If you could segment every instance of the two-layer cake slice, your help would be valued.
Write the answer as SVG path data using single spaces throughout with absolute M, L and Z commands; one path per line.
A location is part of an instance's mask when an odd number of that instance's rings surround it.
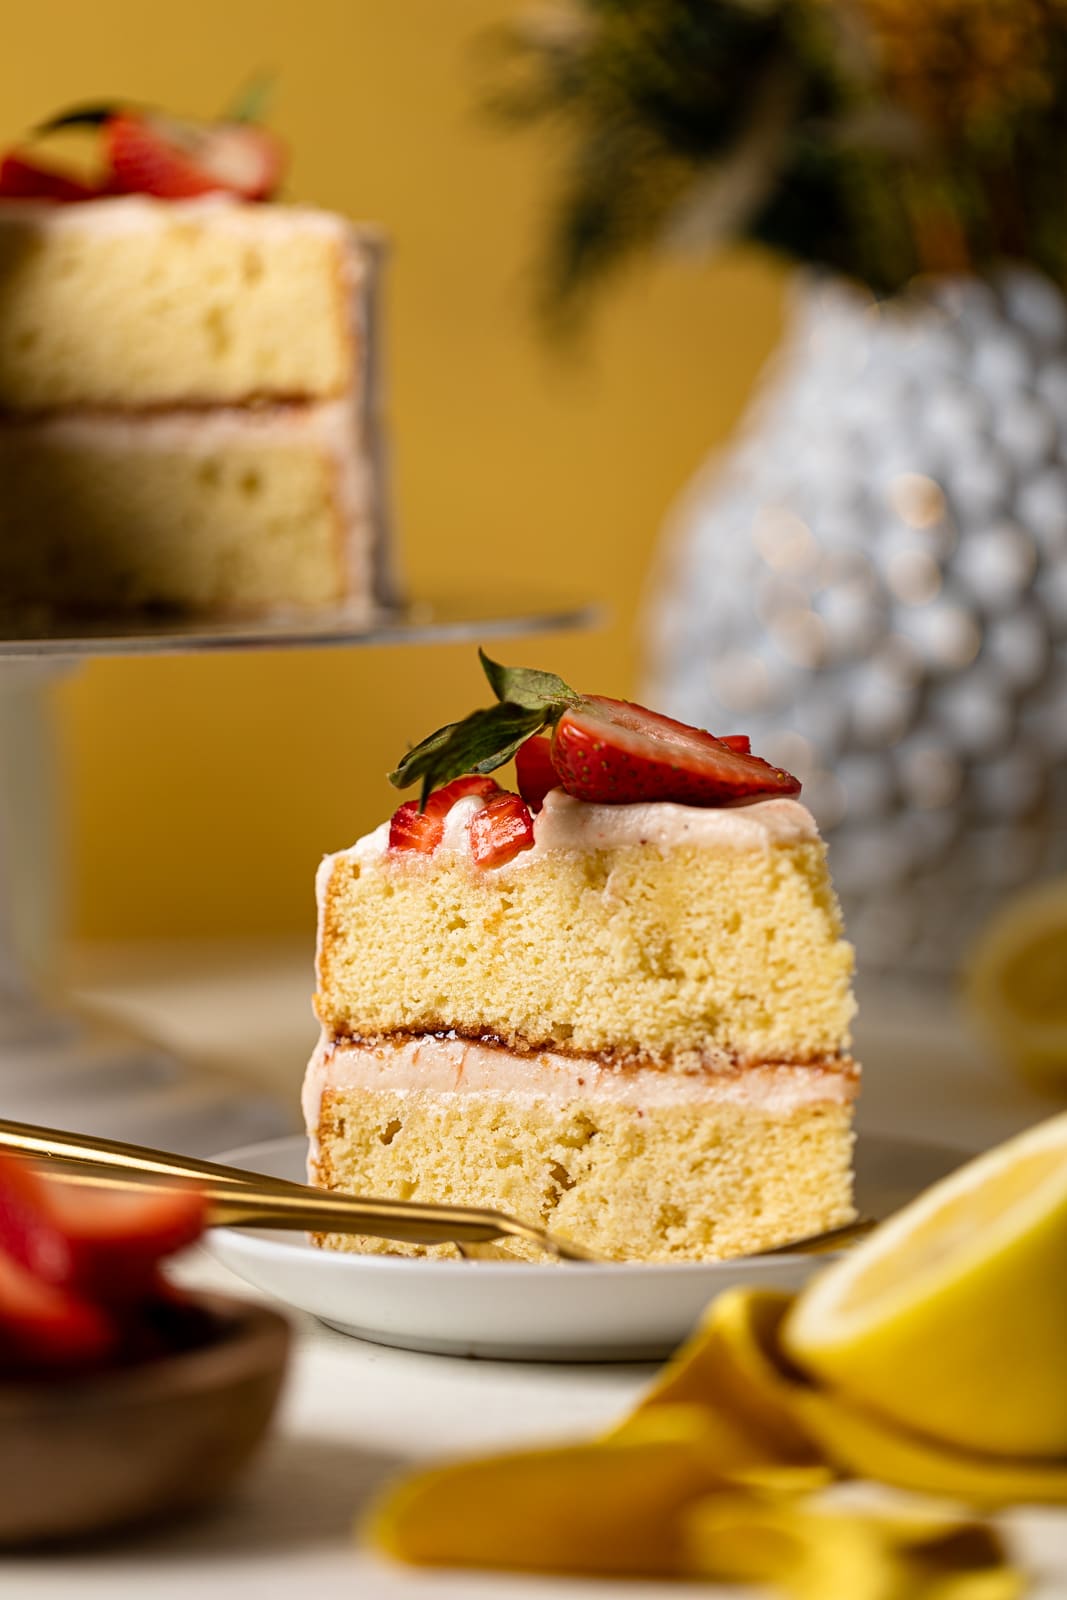
M 0 202 L 0 611 L 108 617 L 151 610 L 226 618 L 337 607 L 368 615 L 389 592 L 377 384 L 376 313 L 381 245 L 378 235 L 327 211 L 254 199 L 230 187 L 233 140 L 252 141 L 253 155 L 267 134 L 244 126 L 182 127 L 168 144 L 158 119 L 115 115 L 105 124 L 104 142 L 116 159 L 115 127 L 155 141 L 151 160 L 131 173 L 117 164 L 98 197 L 63 201 L 46 197 L 66 180 L 18 165 L 30 195 Z M 229 151 L 220 179 L 167 167 L 198 142 L 210 151 L 220 139 Z M 11 194 L 9 157 L 0 162 L 0 193 Z M 116 193 L 125 180 L 150 184 L 147 193 Z
M 314 1180 L 328 1189 L 501 1207 L 614 1258 L 687 1259 L 741 1254 L 839 1225 L 852 1218 L 850 1113 L 859 1075 L 849 1053 L 852 963 L 814 821 L 794 798 L 769 798 L 726 809 L 664 802 L 596 805 L 556 789 L 549 793 L 520 849 L 486 852 L 483 841 L 495 814 L 522 802 L 482 791 L 454 800 L 432 850 L 409 849 L 390 823 L 323 863 L 319 878 L 318 1010 L 323 1034 L 307 1072 L 304 1100 Z

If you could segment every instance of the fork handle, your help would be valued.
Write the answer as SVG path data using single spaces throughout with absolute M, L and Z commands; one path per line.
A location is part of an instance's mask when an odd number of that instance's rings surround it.
M 81 1135 L 67 1131 L 17 1122 L 0 1118 L 0 1148 L 31 1156 L 61 1167 L 107 1169 L 122 1175 L 135 1171 L 154 1178 L 173 1179 L 177 1178 L 243 1187 L 252 1184 L 256 1189 L 302 1193 L 307 1186 L 287 1180 L 269 1177 L 222 1164 L 195 1159 L 119 1141 Z
M 302 1190 L 294 1184 L 292 1195 L 248 1185 L 210 1184 L 196 1184 L 207 1203 L 207 1226 L 256 1227 L 307 1232 L 331 1232 L 369 1236 L 412 1243 L 485 1243 L 507 1236 L 530 1237 L 537 1233 L 517 1220 L 488 1209 L 437 1206 Z M 138 1179 L 73 1169 L 56 1175 L 66 1186 L 142 1194 L 147 1186 L 155 1190 L 191 1187 L 190 1179 L 178 1177 L 167 1183 L 144 1183 Z

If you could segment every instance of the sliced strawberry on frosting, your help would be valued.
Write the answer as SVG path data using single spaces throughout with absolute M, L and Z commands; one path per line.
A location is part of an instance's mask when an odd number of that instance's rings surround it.
M 442 841 L 444 832 L 443 818 L 420 812 L 417 802 L 409 801 L 400 805 L 394 812 L 390 820 L 388 846 L 392 851 L 412 851 L 428 854 L 432 853 Z
M 93 186 L 55 168 L 13 151 L 0 159 L 0 198 L 37 199 L 63 203 L 83 201 L 98 197 L 100 191 Z
M 149 113 L 119 112 L 104 124 L 104 139 L 114 192 L 144 194 L 166 199 L 190 198 L 214 192 L 229 193 L 247 200 L 268 200 L 278 188 L 284 162 L 282 146 L 267 130 L 249 123 L 227 122 L 200 125 Z
M 560 778 L 553 764 L 551 754 L 551 737 L 539 734 L 526 740 L 515 755 L 515 763 L 518 787 L 522 798 L 534 812 L 541 811 L 546 793 L 560 786 Z
M 472 858 L 479 867 L 500 867 L 534 844 L 533 822 L 530 809 L 520 796 L 503 790 L 488 802 L 472 819 L 470 825 L 470 845 Z
M 443 841 L 445 818 L 458 800 L 471 796 L 490 798 L 504 792 L 492 778 L 475 774 L 465 774 L 431 793 L 421 811 L 417 802 L 409 800 L 396 809 L 390 821 L 389 848 L 395 850 L 413 850 L 420 853 L 432 853 Z
M 800 792 L 800 783 L 791 775 L 704 732 L 631 703 L 591 695 L 568 707 L 558 719 L 552 738 L 552 761 L 568 794 L 595 803 L 620 804 L 642 801 L 671 801 L 684 804 L 726 806 L 772 796 L 791 796 Z

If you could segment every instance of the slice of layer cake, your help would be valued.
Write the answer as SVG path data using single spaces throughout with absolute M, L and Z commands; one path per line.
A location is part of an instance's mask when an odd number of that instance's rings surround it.
M 455 760 L 487 767 L 523 729 L 534 729 L 519 755 L 520 785 L 539 813 L 482 775 L 436 785 L 450 768 L 430 739 L 401 766 L 400 778 L 430 777 L 424 811 L 410 801 L 376 832 L 324 862 L 319 875 L 318 1011 L 323 1031 L 303 1091 L 314 1182 L 341 1191 L 500 1207 L 614 1259 L 701 1259 L 747 1253 L 842 1224 L 852 1217 L 850 1111 L 859 1073 L 849 1054 L 852 962 L 814 821 L 794 798 L 797 782 L 749 754 L 742 739 L 723 743 L 637 708 L 552 690 L 542 723 L 534 706 L 503 700 L 486 740 L 459 735 Z M 511 674 L 494 685 L 505 695 L 524 692 Z M 555 721 L 551 747 L 539 731 Z
M 377 235 L 328 212 L 250 200 L 235 179 L 205 177 L 199 183 L 160 164 L 169 149 L 148 118 L 139 131 L 156 139 L 156 165 L 122 166 L 133 118 L 117 115 L 105 128 L 112 190 L 121 178 L 149 185 L 150 193 L 81 198 L 77 204 L 36 197 L 20 166 L 21 197 L 0 200 L 0 461 L 6 487 L 0 511 L 0 580 L 4 606 L 86 615 L 158 610 L 224 617 L 340 606 L 368 613 L 385 594 L 383 491 L 377 411 L 376 301 L 381 245 Z M 12 189 L 6 162 L 0 168 L 0 195 Z

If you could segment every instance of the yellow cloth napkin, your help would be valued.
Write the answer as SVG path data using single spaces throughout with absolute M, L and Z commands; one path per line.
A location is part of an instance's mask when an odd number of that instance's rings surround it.
M 1067 1500 L 1067 1469 L 965 1456 L 908 1436 L 809 1384 L 783 1360 L 775 1338 L 790 1297 L 737 1289 L 715 1301 L 699 1331 L 670 1363 L 632 1414 L 604 1437 L 587 1443 L 480 1458 L 416 1474 L 398 1484 L 375 1510 L 368 1531 L 379 1548 L 398 1559 L 423 1564 L 623 1576 L 667 1575 L 776 1583 L 797 1600 L 1013 1600 L 1024 1588 L 993 1528 L 952 1508 L 936 1505 L 844 1507 L 820 1494 L 838 1477 L 860 1476 L 986 1505 L 1021 1499 Z
M 990 1527 L 935 1508 L 857 1510 L 830 1506 L 764 1503 L 748 1498 L 721 1496 L 697 1504 L 687 1519 L 691 1571 L 713 1579 L 777 1583 L 795 1600 L 1014 1600 L 1024 1592 L 1023 1576 L 1005 1564 L 999 1538 Z

